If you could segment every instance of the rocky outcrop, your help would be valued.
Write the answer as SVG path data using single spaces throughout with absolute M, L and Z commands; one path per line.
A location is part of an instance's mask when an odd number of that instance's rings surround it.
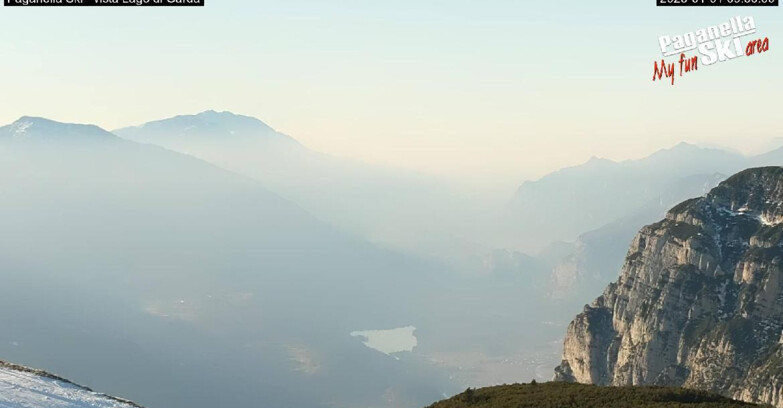
M 686 201 L 670 210 L 663 221 L 645 227 L 634 237 L 619 279 L 570 323 L 564 343 L 563 362 L 556 369 L 555 380 L 606 385 L 676 385 L 718 392 L 731 397 L 783 407 L 783 184 L 783 167 L 766 167 L 746 170 L 728 179 L 703 197 Z

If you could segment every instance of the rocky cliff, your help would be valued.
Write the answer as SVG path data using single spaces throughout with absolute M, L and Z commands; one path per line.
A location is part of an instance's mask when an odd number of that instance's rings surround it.
M 569 326 L 564 343 L 563 362 L 556 369 L 555 380 L 606 385 L 675 385 L 714 391 L 731 397 L 783 407 L 783 269 L 783 167 L 767 167 L 747 170 L 733 176 L 701 198 L 685 201 L 669 211 L 664 220 L 643 228 L 634 238 L 618 280 L 607 287 L 604 293 L 575 318 Z

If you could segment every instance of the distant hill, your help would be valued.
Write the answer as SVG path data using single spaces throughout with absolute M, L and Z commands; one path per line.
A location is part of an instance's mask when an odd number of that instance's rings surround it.
M 518 190 L 503 216 L 504 234 L 507 243 L 514 248 L 529 251 L 537 251 L 554 241 L 572 241 L 585 232 L 600 228 L 617 220 L 633 216 L 656 205 L 662 214 L 669 206 L 685 198 L 702 194 L 703 186 L 710 183 L 715 174 L 731 174 L 749 166 L 756 161 L 736 153 L 682 143 L 671 148 L 659 151 L 643 159 L 618 162 L 595 158 L 581 165 L 567 168 L 551 173 L 538 180 L 525 182 Z M 765 161 L 775 161 L 774 156 Z
M 457 408 L 474 407 L 497 408 L 561 408 L 565 407 L 582 408 L 650 408 L 657 407 L 676 408 L 693 407 L 708 408 L 731 407 L 753 407 L 758 405 L 745 403 L 702 391 L 671 387 L 602 387 L 590 385 L 554 382 L 539 384 L 521 384 L 497 386 L 466 391 L 449 399 L 431 405 L 427 408 Z

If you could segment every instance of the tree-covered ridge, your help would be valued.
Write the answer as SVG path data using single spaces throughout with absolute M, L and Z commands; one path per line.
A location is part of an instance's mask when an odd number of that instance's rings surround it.
M 758 407 L 758 405 L 751 404 L 729 399 L 716 394 L 683 388 L 650 386 L 638 387 L 609 387 L 559 382 L 505 385 L 476 389 L 470 389 L 449 399 L 435 403 L 428 408 L 583 408 L 639 408 L 650 407 L 683 408 Z

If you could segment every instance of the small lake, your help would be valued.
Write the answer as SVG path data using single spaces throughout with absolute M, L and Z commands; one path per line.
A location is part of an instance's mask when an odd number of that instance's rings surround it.
M 368 347 L 388 355 L 395 353 L 406 352 L 411 352 L 417 345 L 418 341 L 414 334 L 416 328 L 411 326 L 387 330 L 378 330 L 356 331 L 349 333 L 353 337 L 359 337 L 364 338 L 363 343 Z

